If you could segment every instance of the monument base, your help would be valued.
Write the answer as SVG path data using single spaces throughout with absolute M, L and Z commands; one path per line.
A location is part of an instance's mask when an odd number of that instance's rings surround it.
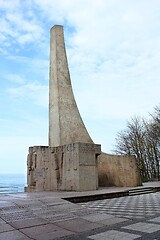
M 85 191 L 94 190 L 98 189 L 98 176 L 97 161 L 98 157 L 101 153 L 101 145 L 89 143 L 74 143 L 56 147 L 40 146 L 29 147 L 29 152 L 27 160 L 27 182 L 28 186 L 24 188 L 26 192 L 37 191 Z
M 122 187 L 133 187 L 140 186 L 143 184 L 142 183 L 139 170 L 137 166 L 137 164 L 135 156 L 131 155 L 116 155 L 104 153 L 102 152 L 100 156 L 98 158 L 98 171 L 99 187 L 109 187 L 113 186 Z

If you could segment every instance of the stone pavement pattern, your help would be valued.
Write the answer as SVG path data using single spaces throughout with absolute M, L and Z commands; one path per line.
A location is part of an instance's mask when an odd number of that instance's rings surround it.
M 40 193 L 30 193 L 10 194 L 0 195 L 0 240 L 27 240 L 31 239 L 38 240 L 64 239 L 72 240 L 85 239 L 108 240 L 115 239 L 120 240 L 145 239 L 160 239 L 160 192 L 155 193 L 133 196 L 93 201 L 84 203 L 74 204 L 63 199 L 63 198 L 68 193 L 42 192 Z

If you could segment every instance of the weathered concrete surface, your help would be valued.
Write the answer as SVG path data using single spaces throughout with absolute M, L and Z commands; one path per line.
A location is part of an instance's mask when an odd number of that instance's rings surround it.
M 98 156 L 101 152 L 101 146 L 99 145 L 87 143 L 75 143 L 56 147 L 37 146 L 29 148 L 28 161 L 27 159 L 28 171 L 27 175 L 28 177 L 28 186 L 25 191 L 49 191 L 58 190 L 79 191 L 94 190 L 98 189 L 98 182 L 97 159 Z
M 76 142 L 93 143 L 93 142 L 86 129 L 79 113 L 75 100 L 72 89 L 69 71 L 67 60 L 64 40 L 63 27 L 56 25 L 51 28 L 50 51 L 50 75 L 49 98 L 49 146 L 55 147 Z
M 100 153 L 102 154 L 98 157 L 98 170 L 99 186 L 109 186 L 130 187 L 138 186 L 142 185 L 140 175 L 136 164 L 136 160 L 134 156 L 120 155 L 113 155 L 104 153 Z

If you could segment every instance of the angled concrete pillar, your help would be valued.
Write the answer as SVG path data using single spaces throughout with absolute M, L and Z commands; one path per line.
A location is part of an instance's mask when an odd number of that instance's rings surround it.
M 101 146 L 97 144 L 94 144 L 86 129 L 79 112 L 76 104 L 72 89 L 68 66 L 65 48 L 63 31 L 63 27 L 56 25 L 51 30 L 50 53 L 50 71 L 49 94 L 49 146 L 38 146 L 30 147 L 27 160 L 28 180 L 28 187 L 26 187 L 25 191 L 34 191 L 65 190 L 81 191 L 92 190 L 96 190 L 98 186 L 97 158 L 101 153 Z
M 65 47 L 64 39 L 63 26 L 56 25 L 51 28 L 50 37 L 50 75 L 49 98 L 49 147 L 55 147 L 76 142 L 93 143 L 91 138 L 88 133 L 82 120 L 76 104 L 72 89 L 69 71 L 66 54 Z

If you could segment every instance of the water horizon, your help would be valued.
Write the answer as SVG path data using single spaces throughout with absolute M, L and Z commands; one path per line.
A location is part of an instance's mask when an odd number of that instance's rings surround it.
M 9 193 L 13 193 L 24 192 L 24 187 L 27 186 L 27 174 L 23 173 L 0 173 L 0 194 Z

